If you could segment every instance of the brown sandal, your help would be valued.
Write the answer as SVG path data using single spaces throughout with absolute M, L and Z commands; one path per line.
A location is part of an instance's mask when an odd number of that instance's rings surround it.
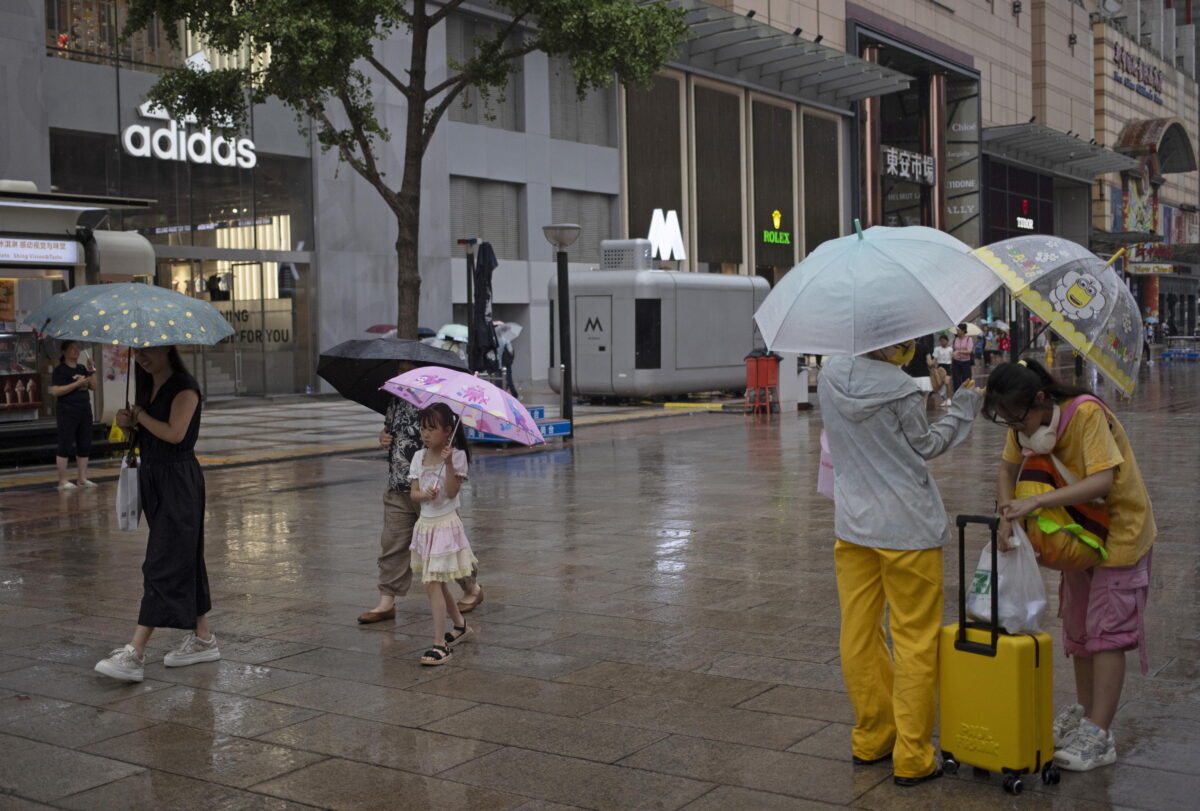
M 384 611 L 368 611 L 358 616 L 357 621 L 361 624 L 369 624 L 391 619 L 395 619 L 395 609 L 394 608 Z
M 463 613 L 468 613 L 475 609 L 480 604 L 483 602 L 483 594 L 482 587 L 477 587 L 477 591 L 475 595 L 464 595 L 463 599 L 458 601 L 456 605 L 459 611 Z

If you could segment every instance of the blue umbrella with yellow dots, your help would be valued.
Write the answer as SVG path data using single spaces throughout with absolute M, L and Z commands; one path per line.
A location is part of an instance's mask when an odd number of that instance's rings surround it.
M 42 335 L 60 340 L 72 340 L 137 348 L 182 345 L 212 345 L 233 334 L 234 330 L 220 313 L 207 302 L 189 297 L 168 289 L 142 283 L 120 283 L 116 284 L 82 285 L 51 297 L 25 317 L 24 321 Z
M 227 320 L 207 302 L 189 297 L 171 290 L 142 283 L 115 283 L 94 285 L 82 285 L 51 297 L 22 319 L 41 335 L 62 341 L 69 340 L 138 348 L 184 345 L 212 345 L 235 333 Z M 128 377 L 126 397 L 128 401 Z

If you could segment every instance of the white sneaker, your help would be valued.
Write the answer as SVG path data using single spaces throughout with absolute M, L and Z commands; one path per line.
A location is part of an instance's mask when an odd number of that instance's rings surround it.
M 95 482 L 86 479 L 77 483 L 77 487 L 84 488 L 95 488 L 98 486 Z
M 166 667 L 179 667 L 204 662 L 220 660 L 220 654 L 215 635 L 211 635 L 209 641 L 202 641 L 193 633 L 188 633 L 176 649 L 166 654 L 163 661 Z
M 72 482 L 68 481 L 57 486 L 57 490 L 61 492 L 76 489 L 76 485 Z
M 1086 771 L 1115 763 L 1117 758 L 1114 739 L 1111 731 L 1106 733 L 1089 719 L 1084 718 L 1080 722 L 1074 734 L 1065 746 L 1055 752 L 1054 763 L 1063 769 L 1071 771 Z
M 95 671 L 118 680 L 130 682 L 143 682 L 143 673 L 144 659 L 138 657 L 135 648 L 127 643 L 123 648 L 113 650 L 108 658 L 102 660 L 95 665 Z
M 1054 745 L 1057 750 L 1065 747 L 1076 730 L 1084 716 L 1084 709 L 1081 705 L 1076 703 L 1064 708 L 1055 718 L 1053 722 L 1053 731 Z

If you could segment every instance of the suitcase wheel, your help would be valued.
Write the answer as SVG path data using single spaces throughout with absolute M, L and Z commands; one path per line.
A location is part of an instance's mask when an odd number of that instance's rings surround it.
M 943 753 L 943 761 L 942 766 L 944 773 L 951 775 L 957 774 L 959 767 L 959 762 L 947 753 Z
M 1019 776 L 1010 774 L 1006 776 L 1003 785 L 1004 790 L 1008 793 L 1015 795 L 1019 795 L 1023 789 L 1023 781 Z
M 1046 785 L 1056 785 L 1060 783 L 1061 779 L 1061 772 L 1058 766 L 1050 762 L 1041 772 L 1042 782 Z

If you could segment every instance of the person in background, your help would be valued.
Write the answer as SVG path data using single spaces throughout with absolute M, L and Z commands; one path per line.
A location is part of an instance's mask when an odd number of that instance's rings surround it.
M 71 490 L 77 486 L 88 488 L 96 487 L 95 483 L 87 479 L 93 417 L 91 407 L 90 392 L 97 389 L 97 380 L 94 366 L 89 356 L 85 367 L 78 364 L 82 348 L 76 341 L 69 340 L 61 342 L 59 363 L 53 371 L 50 392 L 57 400 L 56 415 L 58 442 L 56 461 L 59 491 Z M 75 456 L 78 474 L 77 483 L 72 483 L 68 477 L 68 464 L 70 456 Z
M 942 399 L 940 405 L 944 407 L 949 407 L 951 403 L 952 357 L 949 336 L 943 334 L 938 337 L 937 345 L 932 350 L 932 356 L 937 367 L 942 371 L 945 382 L 939 393 Z
M 1115 763 L 1117 756 L 1112 726 L 1124 685 L 1127 651 L 1139 649 L 1142 674 L 1147 674 L 1145 610 L 1157 529 L 1150 498 L 1127 434 L 1114 414 L 1087 389 L 1062 383 L 1035 361 L 1000 364 L 988 378 L 984 415 L 1008 429 L 997 481 L 997 502 L 1001 523 L 997 538 L 1000 551 L 1008 551 L 1009 527 L 1044 508 L 1063 507 L 1101 500 L 1110 517 L 1105 546 L 1109 557 L 1102 564 L 1080 571 L 1062 571 L 1059 593 L 1064 649 L 1073 662 L 1077 701 L 1061 710 L 1054 720 L 1055 763 L 1066 770 L 1085 771 Z M 1026 452 L 1052 454 L 1056 462 L 1070 472 L 1073 483 L 1026 498 L 1015 499 L 1017 479 Z M 1077 406 L 1059 435 L 1060 412 L 1071 403 Z
M 388 478 L 383 498 L 384 511 L 380 554 L 377 561 L 379 598 L 375 607 L 356 617 L 360 624 L 369 624 L 395 619 L 395 598 L 406 596 L 412 583 L 411 548 L 414 526 L 418 517 L 418 508 L 411 499 L 410 462 L 422 446 L 419 412 L 416 406 L 398 397 L 388 405 L 383 429 L 379 433 L 379 443 L 388 454 Z M 476 581 L 477 572 L 473 572 L 455 580 L 465 593 L 456 606 L 463 612 L 471 612 L 483 599 L 482 589 Z M 397 373 L 402 374 L 418 367 L 410 361 L 400 361 Z
M 951 345 L 952 351 L 952 389 L 956 392 L 960 386 L 972 377 L 972 364 L 975 342 L 967 333 L 967 327 L 966 323 L 960 323 L 957 328 L 956 333 Z
M 982 399 L 970 380 L 957 390 L 947 414 L 931 424 L 926 417 L 925 397 L 914 380 L 897 368 L 910 360 L 916 345 L 911 340 L 859 356 L 830 356 L 818 381 L 818 394 L 834 470 L 835 543 L 833 552 L 841 613 L 840 658 L 843 677 L 855 714 L 850 750 L 855 764 L 864 765 L 891 760 L 895 785 L 907 788 L 942 776 L 932 741 L 936 709 L 938 642 L 943 610 L 943 547 L 950 535 L 948 516 L 927 463 L 967 438 Z M 889 626 L 892 651 L 884 630 L 885 616 Z
M 206 620 L 212 604 L 204 556 L 205 481 L 194 451 L 201 420 L 200 386 L 187 370 L 175 346 L 134 349 L 136 392 L 134 408 L 117 411 L 117 425 L 126 430 L 137 429 L 136 445 L 141 450 L 137 472 L 140 507 L 150 528 L 143 568 L 143 591 L 137 625 L 130 642 L 95 665 L 95 671 L 120 681 L 143 682 L 145 648 L 156 627 L 188 630 L 178 647 L 164 656 L 165 667 L 179 667 L 220 659 L 220 650 Z

